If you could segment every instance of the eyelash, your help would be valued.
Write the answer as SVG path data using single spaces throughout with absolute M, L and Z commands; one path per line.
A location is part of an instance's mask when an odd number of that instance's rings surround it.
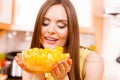
M 56 25 L 61 29 L 65 28 L 65 26 L 62 26 Z
M 42 25 L 44 26 L 48 26 L 50 24 L 48 23 L 44 23 L 43 21 Z M 56 25 L 59 26 L 57 27 L 61 29 L 65 28 L 66 25 L 62 26 Z
M 43 22 L 42 25 L 44 26 L 48 26 L 50 24 L 46 23 Z

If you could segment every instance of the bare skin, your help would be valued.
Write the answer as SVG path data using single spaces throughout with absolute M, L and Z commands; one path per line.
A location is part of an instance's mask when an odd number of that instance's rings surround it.
M 103 80 L 104 66 L 104 64 L 102 56 L 101 56 L 98 54 L 94 52 L 91 52 L 86 58 L 84 68 L 83 74 L 84 76 L 84 80 Z

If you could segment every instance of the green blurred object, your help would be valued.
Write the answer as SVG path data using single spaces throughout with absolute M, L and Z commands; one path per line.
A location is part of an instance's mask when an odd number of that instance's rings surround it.
M 6 60 L 6 54 L 4 53 L 0 53 L 0 70 L 2 68 L 3 62 L 4 61 Z
M 0 60 L 5 59 L 6 58 L 6 54 L 4 53 L 0 53 Z

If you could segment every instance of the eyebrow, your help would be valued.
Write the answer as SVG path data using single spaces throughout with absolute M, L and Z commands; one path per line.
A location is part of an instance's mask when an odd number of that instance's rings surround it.
M 63 22 L 68 23 L 68 21 L 66 20 L 59 20 L 56 22 Z
M 44 19 L 51 20 L 49 18 L 45 17 L 44 16 L 43 21 Z
M 67 23 L 68 21 L 69 20 L 61 19 L 56 22 L 63 22 Z M 49 20 L 51 20 L 49 18 L 45 17 L 43 18 Z

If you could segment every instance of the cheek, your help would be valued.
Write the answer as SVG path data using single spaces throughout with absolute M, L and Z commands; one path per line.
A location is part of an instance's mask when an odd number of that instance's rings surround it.
M 42 28 L 41 32 L 41 36 L 44 37 L 44 36 L 47 32 L 47 28 Z
M 40 39 L 43 43 L 44 37 L 46 30 L 47 29 L 43 28 L 42 27 L 41 34 L 41 35 Z
M 68 36 L 68 30 L 66 29 L 67 30 L 59 31 L 59 35 L 60 39 L 66 41 Z
M 46 32 L 47 28 L 44 28 L 43 26 L 41 33 L 42 31 L 42 35 Z

